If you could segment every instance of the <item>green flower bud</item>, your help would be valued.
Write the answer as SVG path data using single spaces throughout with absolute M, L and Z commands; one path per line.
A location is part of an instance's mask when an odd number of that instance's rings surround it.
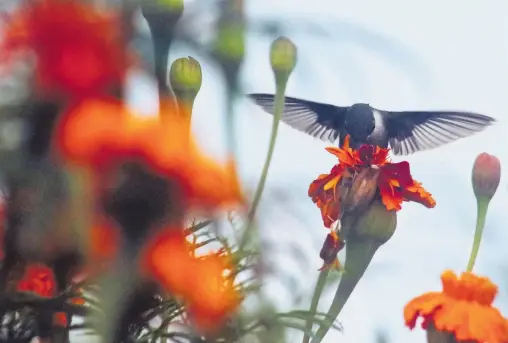
M 395 211 L 388 211 L 384 205 L 380 200 L 374 200 L 371 204 L 364 212 L 360 214 L 350 234 L 354 239 L 358 238 L 364 240 L 376 241 L 380 244 L 386 243 L 391 237 L 395 231 L 397 223 L 397 216 Z
M 218 56 L 223 59 L 230 61 L 234 61 L 238 62 L 242 61 L 245 53 L 245 44 L 244 33 L 245 29 L 242 23 L 231 23 L 233 24 L 219 28 L 218 35 L 217 39 L 215 43 L 215 51 Z
M 297 60 L 297 48 L 293 42 L 289 39 L 285 37 L 280 37 L 273 41 L 271 46 L 270 57 L 270 62 L 273 70 L 276 75 L 281 75 L 288 76 L 293 70 L 296 64 Z
M 191 108 L 202 84 L 202 70 L 199 62 L 190 56 L 187 58 L 179 58 L 172 63 L 169 75 L 169 81 L 179 104 L 185 105 Z
M 483 152 L 482 154 L 478 155 L 474 163 L 472 174 L 472 183 L 475 196 L 480 199 L 490 200 L 495 194 L 500 182 L 501 168 L 500 162 L 498 158 Z
M 246 30 L 244 0 L 225 0 L 220 2 L 219 7 L 220 14 L 217 23 L 216 31 L 217 35 L 213 44 L 213 53 L 226 75 L 226 80 L 229 87 L 236 87 L 237 78 L 240 66 L 243 61 L 245 53 L 245 32 Z

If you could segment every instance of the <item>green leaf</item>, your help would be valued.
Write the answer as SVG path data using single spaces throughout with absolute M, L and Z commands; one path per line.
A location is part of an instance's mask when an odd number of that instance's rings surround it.
M 304 324 L 300 324 L 295 322 L 282 320 L 278 320 L 278 323 L 283 326 L 289 328 L 295 329 L 300 331 L 303 332 L 308 335 L 312 338 L 314 337 L 314 335 L 312 331 L 307 329 Z

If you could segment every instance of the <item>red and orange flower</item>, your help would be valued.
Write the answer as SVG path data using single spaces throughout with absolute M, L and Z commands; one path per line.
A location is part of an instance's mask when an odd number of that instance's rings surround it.
M 329 228 L 341 215 L 340 189 L 341 183 L 347 179 L 351 179 L 365 168 L 379 168 L 379 175 L 377 179 L 378 193 L 387 210 L 400 210 L 403 201 L 409 201 L 418 202 L 430 208 L 435 207 L 435 201 L 430 194 L 423 188 L 421 184 L 412 179 L 408 162 L 393 163 L 389 162 L 388 157 L 389 149 L 365 145 L 354 151 L 349 145 L 349 137 L 347 137 L 342 148 L 332 147 L 325 149 L 338 158 L 339 163 L 332 168 L 329 174 L 321 174 L 309 187 L 308 195 L 321 211 L 324 225 Z
M 44 94 L 62 94 L 74 97 L 78 97 L 102 94 L 113 87 L 121 85 L 127 69 L 126 45 L 122 35 L 120 21 L 117 15 L 100 11 L 88 2 L 71 0 L 67 1 L 55 0 L 37 0 L 35 1 L 25 1 L 15 13 L 8 20 L 4 36 L 0 44 L 2 61 L 6 63 L 15 60 L 18 55 L 34 54 L 36 61 L 36 73 L 37 89 Z
M 415 298 L 408 303 L 404 310 L 405 323 L 411 329 L 415 328 L 418 317 L 423 318 L 422 327 L 428 331 L 428 337 L 452 337 L 446 342 L 458 341 L 484 343 L 501 343 L 508 342 L 508 322 L 492 304 L 498 290 L 496 285 L 487 278 L 477 276 L 470 272 L 462 273 L 459 278 L 451 271 L 445 271 L 441 277 L 443 292 L 429 292 Z

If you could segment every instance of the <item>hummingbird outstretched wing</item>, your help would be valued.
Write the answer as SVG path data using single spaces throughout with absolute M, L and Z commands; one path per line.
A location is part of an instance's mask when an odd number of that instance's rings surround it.
M 285 105 L 281 120 L 290 126 L 298 130 L 326 141 L 335 142 L 344 126 L 345 115 L 347 111 L 348 107 L 341 107 L 285 96 Z M 273 115 L 275 112 L 275 98 L 274 94 L 255 93 L 247 95 L 259 106 L 266 112 Z
M 381 111 L 388 133 L 390 147 L 395 155 L 408 155 L 423 150 L 431 149 L 468 136 L 481 131 L 488 126 L 494 123 L 495 119 L 485 115 L 468 112 L 442 111 L 402 111 L 398 112 L 390 111 Z

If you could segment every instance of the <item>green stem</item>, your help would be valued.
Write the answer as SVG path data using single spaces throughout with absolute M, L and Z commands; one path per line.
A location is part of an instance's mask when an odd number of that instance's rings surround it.
M 234 165 L 234 170 L 236 173 L 236 164 L 237 158 L 235 132 L 235 118 L 234 107 L 236 96 L 236 87 L 235 83 L 228 85 L 226 100 L 226 141 L 227 147 L 231 161 Z
M 325 269 L 320 272 L 314 291 L 310 306 L 309 313 L 309 317 L 306 321 L 305 326 L 306 332 L 310 332 L 313 327 L 313 323 L 312 318 L 316 313 L 320 298 L 325 287 L 328 274 L 329 274 L 329 269 Z M 302 343 L 308 343 L 311 337 L 306 333 L 304 333 Z
M 380 245 L 374 241 L 367 241 L 351 239 L 346 243 L 346 258 L 345 269 L 331 305 L 327 314 L 327 318 L 334 320 L 337 318 L 353 291 L 359 281 L 363 275 Z M 320 343 L 323 339 L 331 327 L 331 325 L 321 325 L 310 343 Z
M 253 220 L 262 195 L 266 181 L 268 172 L 275 146 L 278 130 L 279 122 L 284 109 L 284 105 L 285 93 L 288 77 L 285 77 L 283 80 L 276 80 L 275 111 L 272 126 L 271 136 L 269 144 L 269 148 L 266 157 L 262 172 L 247 218 L 246 227 L 239 245 L 239 249 L 242 250 L 247 242 L 253 227 Z
M 277 137 L 278 129 L 281 116 L 284 109 L 285 89 L 286 89 L 287 79 L 286 82 L 277 82 L 276 96 L 275 101 L 275 111 L 272 125 L 272 129 L 268 152 L 266 156 L 265 163 L 262 172 L 251 207 L 248 216 L 250 221 L 253 219 L 261 198 L 264 188 L 266 181 L 269 168 L 273 154 Z
M 474 266 L 479 250 L 483 232 L 485 224 L 486 216 L 489 203 L 489 199 L 483 199 L 479 198 L 477 201 L 477 219 L 474 237 L 472 248 L 467 267 L 466 271 L 471 272 Z

